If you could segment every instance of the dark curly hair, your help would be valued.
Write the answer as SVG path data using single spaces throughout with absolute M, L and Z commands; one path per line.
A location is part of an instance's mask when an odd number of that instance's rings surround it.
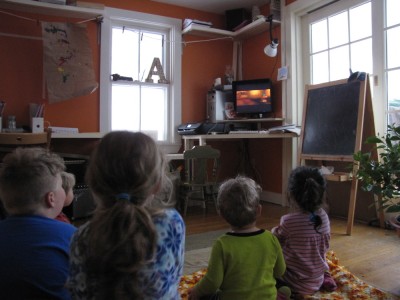
M 290 202 L 294 200 L 298 207 L 304 212 L 311 214 L 310 220 L 313 224 L 316 232 L 322 224 L 321 217 L 313 213 L 324 205 L 326 185 L 326 181 L 320 172 L 318 168 L 306 166 L 299 166 L 292 171 L 289 177 L 288 186 L 288 194 Z

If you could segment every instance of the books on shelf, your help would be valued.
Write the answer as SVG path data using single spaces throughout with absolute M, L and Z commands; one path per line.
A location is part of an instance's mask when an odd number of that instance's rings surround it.
M 287 124 L 280 126 L 272 127 L 268 129 L 268 133 L 272 133 L 270 134 L 277 133 L 286 133 L 284 132 L 294 133 L 298 136 L 300 136 L 301 130 L 302 129 L 294 124 Z
M 183 29 L 184 29 L 189 26 L 193 24 L 199 25 L 202 26 L 211 27 L 212 25 L 212 23 L 210 22 L 204 21 L 193 19 L 184 19 L 183 24 Z

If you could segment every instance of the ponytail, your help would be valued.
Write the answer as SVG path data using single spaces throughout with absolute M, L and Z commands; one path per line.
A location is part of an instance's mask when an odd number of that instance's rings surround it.
M 313 225 L 315 230 L 318 231 L 322 224 L 322 220 L 320 216 L 315 214 L 315 213 L 323 204 L 326 186 L 326 181 L 317 168 L 314 168 L 305 166 L 301 166 L 293 170 L 289 178 L 288 191 L 290 196 L 305 213 L 310 213 L 310 220 Z
M 150 215 L 144 207 L 134 205 L 125 200 L 118 199 L 112 207 L 105 209 L 100 209 L 93 218 L 89 225 L 87 237 L 88 247 L 88 255 L 86 263 L 88 278 L 96 278 L 98 285 L 96 288 L 97 295 L 96 299 L 136 299 L 140 298 L 139 288 L 132 283 L 138 282 L 137 274 L 141 267 L 153 259 L 156 249 L 156 234 L 155 227 Z

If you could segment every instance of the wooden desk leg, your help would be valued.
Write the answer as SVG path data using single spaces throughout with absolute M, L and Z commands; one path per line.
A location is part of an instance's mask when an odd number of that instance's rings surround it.
M 201 137 L 200 137 L 199 141 L 199 145 L 202 146 L 206 145 L 206 139 Z
M 188 139 L 184 139 L 184 150 L 188 150 L 192 148 L 193 146 L 193 140 Z
M 354 177 L 352 180 L 351 190 L 350 193 L 350 197 L 348 213 L 347 229 L 346 232 L 347 235 L 351 235 L 353 227 L 354 222 L 354 218 L 356 202 L 357 192 L 358 180 Z

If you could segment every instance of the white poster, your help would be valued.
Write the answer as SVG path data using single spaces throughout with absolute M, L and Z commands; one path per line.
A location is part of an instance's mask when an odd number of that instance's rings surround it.
M 89 94 L 93 92 L 98 88 L 98 84 L 95 79 L 92 54 L 87 35 L 86 27 L 84 24 L 56 23 L 42 22 L 44 75 L 46 81 L 48 98 L 49 103 L 57 102 Z

